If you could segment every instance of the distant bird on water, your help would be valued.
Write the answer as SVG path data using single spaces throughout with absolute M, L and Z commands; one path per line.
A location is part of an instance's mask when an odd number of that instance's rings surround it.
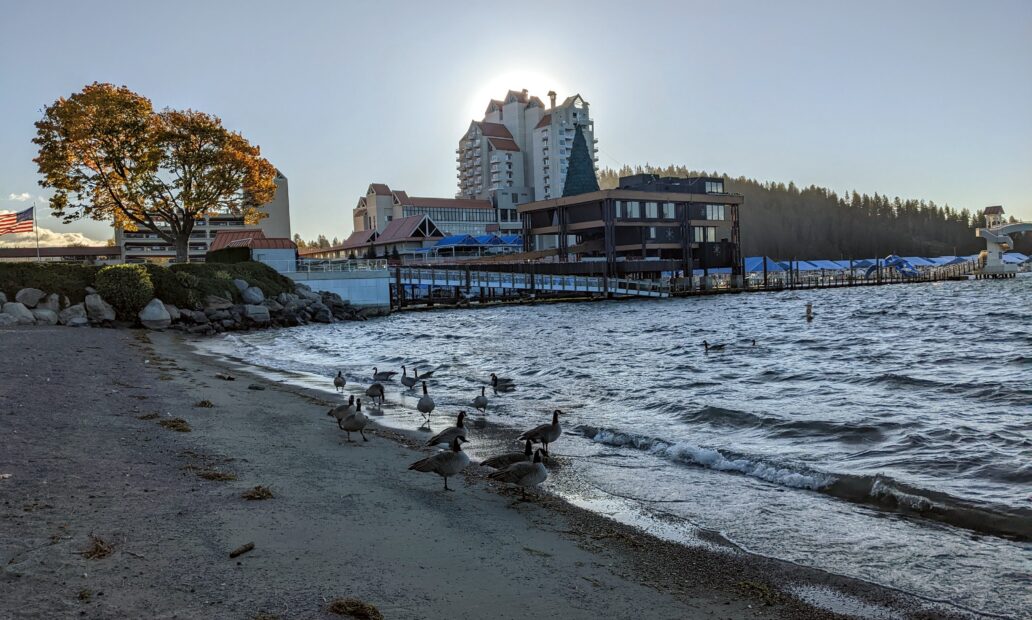
M 381 406 L 385 400 L 385 387 L 379 382 L 372 384 L 364 393 L 375 401 L 378 400 Z
M 500 470 L 488 474 L 489 479 L 516 485 L 521 488 L 521 498 L 526 499 L 526 488 L 536 486 L 547 479 L 547 472 L 542 461 L 542 450 L 538 449 L 534 451 L 533 461 L 516 462 Z
M 444 478 L 444 487 L 446 491 L 451 491 L 447 483 L 448 477 L 458 474 L 469 465 L 470 461 L 468 456 L 461 450 L 461 443 L 468 441 L 462 437 L 455 437 L 450 444 L 450 450 L 441 452 L 415 462 L 408 467 L 409 470 L 414 470 L 419 472 L 436 473 Z
M 464 425 L 465 411 L 459 411 L 457 418 L 456 426 L 450 427 L 442 431 L 430 439 L 427 443 L 428 446 L 443 444 L 450 444 L 452 440 L 458 437 L 467 438 L 467 430 Z
M 350 432 L 358 432 L 361 434 L 363 441 L 369 441 L 364 434 L 364 429 L 370 419 L 361 411 L 361 401 L 359 398 L 355 404 L 355 411 L 338 422 L 338 424 L 342 430 L 346 431 L 347 435 L 347 441 L 351 443 Z
M 415 373 L 411 376 L 408 375 L 406 367 L 403 365 L 402 367 L 403 371 L 403 375 L 401 379 L 401 383 L 406 387 L 410 389 L 415 386 L 418 381 L 418 378 Z
M 356 411 L 355 400 L 355 396 L 351 395 L 347 404 L 340 405 L 328 411 L 327 415 L 335 417 L 337 420 L 338 425 L 343 431 L 343 426 L 341 426 L 343 419 L 354 413 Z
M 378 371 L 378 367 L 373 367 L 373 380 L 378 382 L 381 381 L 391 381 L 394 375 L 399 374 L 395 371 Z
M 727 343 L 715 344 L 711 345 L 704 339 L 703 343 L 705 350 L 708 351 L 712 350 L 715 351 L 720 351 L 725 349 Z
M 553 419 L 551 424 L 544 424 L 527 431 L 518 437 L 519 440 L 528 440 L 534 443 L 540 443 L 543 445 L 544 453 L 548 454 L 548 446 L 559 438 L 562 434 L 562 430 L 559 421 L 559 416 L 565 414 L 560 410 L 556 409 L 553 413 Z
M 423 394 L 417 402 L 417 408 L 419 412 L 425 416 L 427 424 L 429 425 L 430 419 L 430 415 L 435 408 L 435 404 L 433 398 L 429 396 L 427 389 L 427 384 L 423 380 L 422 385 Z
M 531 461 L 533 453 L 532 441 L 526 439 L 524 452 L 513 452 L 497 455 L 484 460 L 480 465 L 497 469 L 503 469 L 515 463 L 527 461 Z
M 491 385 L 496 392 L 507 392 L 515 390 L 515 383 L 511 378 L 499 377 L 494 373 L 491 373 Z
M 346 380 L 343 376 L 341 371 L 339 371 L 333 381 L 335 388 L 338 392 L 343 392 L 344 388 L 346 384 Z
M 488 400 L 485 394 L 486 388 L 482 386 L 481 393 L 479 396 L 475 397 L 472 403 L 473 407 L 481 412 L 485 412 L 488 404 Z

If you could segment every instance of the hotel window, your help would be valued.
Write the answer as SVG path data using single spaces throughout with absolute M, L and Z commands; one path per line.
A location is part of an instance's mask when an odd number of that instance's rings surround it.
M 724 220 L 724 205 L 718 204 L 709 204 L 705 206 L 705 212 L 706 216 L 705 219 L 710 220 Z
M 628 201 L 624 203 L 626 216 L 629 219 L 641 219 L 641 212 L 640 203 L 637 201 Z
M 716 242 L 716 227 L 700 227 L 692 227 L 691 241 L 696 243 L 707 242 Z
M 661 217 L 663 219 L 676 219 L 675 211 L 675 207 L 674 203 L 668 202 L 662 204 Z
M 645 217 L 649 219 L 656 219 L 659 217 L 658 210 L 658 202 L 645 202 Z
M 705 181 L 705 193 L 723 193 L 723 181 Z
M 657 237 L 657 227 L 647 227 L 647 240 L 655 240 Z

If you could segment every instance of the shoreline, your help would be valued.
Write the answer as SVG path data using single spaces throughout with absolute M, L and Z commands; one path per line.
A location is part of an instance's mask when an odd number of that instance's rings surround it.
M 259 372 L 232 368 L 236 382 L 214 378 L 227 366 L 198 354 L 178 335 L 119 330 L 37 328 L 3 330 L 4 344 L 22 357 L 19 371 L 0 379 L 7 400 L 0 414 L 12 437 L 0 460 L 4 520 L 11 525 L 0 537 L 5 569 L 0 574 L 0 610 L 17 617 L 207 616 L 253 618 L 260 610 L 283 617 L 324 617 L 328 599 L 351 595 L 379 607 L 386 617 L 517 617 L 546 609 L 569 617 L 626 616 L 669 617 L 832 618 L 844 616 L 808 605 L 783 590 L 810 591 L 829 608 L 868 614 L 892 611 L 911 618 L 947 617 L 948 611 L 891 589 L 741 552 L 708 550 L 665 541 L 542 492 L 529 502 L 510 502 L 515 493 L 484 483 L 484 472 L 474 466 L 455 480 L 456 493 L 443 494 L 439 477 L 405 471 L 407 464 L 419 458 L 417 436 L 376 427 L 368 444 L 343 444 L 342 435 L 326 417 L 326 395 L 262 378 Z M 92 533 L 114 545 L 112 556 L 95 561 L 80 557 Z M 275 498 L 258 502 L 241 501 L 240 494 L 257 483 L 271 487 Z M 184 419 L 192 432 L 176 433 L 154 422 L 176 417 Z M 197 478 L 210 470 L 235 475 L 237 480 L 221 482 Z M 255 550 L 231 561 L 228 550 L 253 541 Z

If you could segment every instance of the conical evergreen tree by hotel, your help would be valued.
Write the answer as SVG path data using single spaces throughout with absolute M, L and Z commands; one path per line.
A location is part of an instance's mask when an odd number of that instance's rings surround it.
M 589 151 L 581 126 L 578 124 L 575 131 L 564 188 L 562 195 L 564 197 L 599 191 L 599 186 L 594 166 L 594 162 Z

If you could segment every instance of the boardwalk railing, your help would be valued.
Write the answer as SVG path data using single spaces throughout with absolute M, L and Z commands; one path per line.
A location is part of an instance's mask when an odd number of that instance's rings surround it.
M 311 273 L 386 270 L 388 265 L 387 259 L 355 259 L 351 260 L 345 259 L 338 260 L 324 259 L 273 260 L 262 259 L 261 261 L 281 273 Z
M 395 282 L 404 286 L 449 287 L 465 289 L 525 291 L 613 294 L 622 296 L 669 297 L 670 291 L 668 283 L 662 281 L 584 276 L 516 273 L 404 267 L 396 267 Z

